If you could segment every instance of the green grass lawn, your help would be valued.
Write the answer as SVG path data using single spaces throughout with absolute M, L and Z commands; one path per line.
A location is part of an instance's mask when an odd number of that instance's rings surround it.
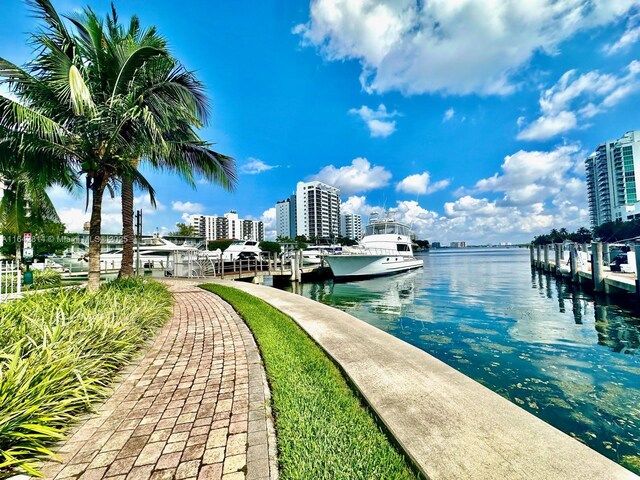
M 284 480 L 295 479 L 408 479 L 419 478 L 405 456 L 393 446 L 372 415 L 349 386 L 338 368 L 293 320 L 261 300 L 241 291 L 228 287 L 209 284 L 202 287 L 220 296 L 231 304 L 252 330 L 261 352 L 272 393 L 279 454 L 280 478 Z
M 91 409 L 93 402 L 110 394 L 109 384 L 119 370 L 171 315 L 172 296 L 165 287 L 157 283 L 137 279 L 111 282 L 102 286 L 97 292 L 91 293 L 82 288 L 57 289 L 25 296 L 21 299 L 0 304 L 0 479 L 10 477 L 19 472 L 37 476 L 36 462 L 44 457 L 53 455 L 50 448 L 59 439 L 81 414 Z

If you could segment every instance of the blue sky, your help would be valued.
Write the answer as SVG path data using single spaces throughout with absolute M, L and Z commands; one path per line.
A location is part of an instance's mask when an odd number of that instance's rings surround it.
M 240 182 L 232 194 L 206 183 L 194 190 L 170 175 L 146 172 L 159 193 L 160 208 L 153 212 L 141 194 L 136 203 L 145 210 L 145 231 L 170 231 L 177 221 L 193 213 L 222 214 L 233 208 L 243 217 L 263 218 L 268 233 L 273 231 L 275 203 L 293 192 L 298 181 L 320 179 L 341 187 L 344 210 L 365 214 L 378 207 L 392 208 L 425 239 L 446 242 L 462 240 L 472 243 L 529 241 L 532 236 L 554 228 L 588 226 L 583 160 L 600 143 L 640 127 L 638 116 L 640 0 L 508 0 L 492 2 L 481 0 L 371 1 L 324 0 L 288 2 L 262 1 L 232 2 L 191 0 L 184 2 L 130 0 L 115 2 L 122 19 L 137 13 L 143 25 L 155 25 L 167 38 L 177 58 L 200 76 L 207 86 L 213 109 L 212 123 L 201 132 L 219 151 L 236 158 Z M 37 23 L 22 0 L 4 0 L 0 28 L 0 56 L 22 65 L 31 56 L 27 38 Z M 56 188 L 51 194 L 68 229 L 77 230 L 85 218 L 83 192 L 71 195 Z M 104 231 L 117 232 L 120 228 L 117 201 L 106 201 Z M 87 4 L 83 1 L 53 0 L 58 12 L 71 12 Z M 96 0 L 89 3 L 98 13 L 107 13 L 110 3 Z

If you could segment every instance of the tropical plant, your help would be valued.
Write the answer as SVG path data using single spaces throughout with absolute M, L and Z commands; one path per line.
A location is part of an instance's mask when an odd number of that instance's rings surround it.
M 194 236 L 196 232 L 195 233 L 195 228 L 191 225 L 186 225 L 188 224 L 177 222 L 179 223 L 176 223 L 177 230 L 173 232 L 169 233 L 169 235 L 176 236 Z M 124 212 L 124 207 L 123 209 L 123 214 Z
M 23 69 L 0 58 L 0 75 L 18 98 L 19 102 L 4 97 L 0 98 L 0 148 L 17 158 L 28 156 L 41 164 L 49 164 L 54 171 L 71 169 L 84 178 L 87 192 L 87 206 L 91 196 L 91 209 L 89 255 L 89 289 L 95 289 L 99 286 L 100 264 L 101 207 L 105 189 L 112 194 L 123 179 L 148 192 L 153 204 L 155 199 L 153 188 L 138 170 L 138 160 L 147 158 L 152 165 L 177 171 L 188 179 L 193 177 L 193 165 L 205 165 L 201 173 L 224 184 L 234 180 L 232 160 L 211 151 L 208 144 L 200 140 L 191 126 L 197 124 L 192 113 L 183 107 L 170 115 L 172 105 L 194 104 L 190 96 L 188 101 L 177 80 L 173 84 L 166 79 L 191 79 L 190 74 L 168 57 L 164 40 L 155 34 L 155 29 L 140 30 L 137 19 L 132 20 L 129 30 L 136 34 L 125 34 L 119 25 L 115 10 L 105 23 L 88 7 L 82 13 L 68 18 L 76 32 L 72 34 L 48 0 L 29 0 L 36 14 L 45 24 L 45 29 L 32 35 L 37 57 Z M 125 192 L 127 211 L 132 211 L 132 191 Z M 132 241 L 132 235 L 125 235 Z
M 24 233 L 36 233 L 53 224 L 60 224 L 60 219 L 47 193 L 46 189 L 51 182 L 32 175 L 19 164 L 10 165 L 6 162 L 0 162 L 0 179 L 3 183 L 3 194 L 0 200 L 0 233 L 9 239 L 7 246 L 11 246 L 17 261 L 21 261 L 21 238 Z M 4 243 L 3 248 L 7 253 Z
M 270 241 L 261 241 L 259 244 L 259 248 L 264 252 L 266 252 L 280 254 L 282 251 L 280 244 L 278 242 Z
M 78 416 L 88 410 L 92 402 L 107 396 L 109 382 L 137 350 L 170 315 L 172 299 L 167 289 L 158 283 L 139 280 L 125 280 L 103 285 L 96 293 L 80 289 L 59 289 L 54 292 L 30 295 L 20 300 L 0 305 L 0 478 L 10 478 L 20 473 L 39 476 L 37 461 L 48 456 L 55 456 L 51 448 L 56 441 L 62 438 Z

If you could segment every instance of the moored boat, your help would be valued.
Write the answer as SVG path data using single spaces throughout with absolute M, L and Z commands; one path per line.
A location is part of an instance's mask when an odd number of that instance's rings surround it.
M 353 247 L 344 247 L 341 254 L 325 256 L 335 278 L 340 279 L 349 279 L 373 277 L 398 273 L 423 267 L 423 261 L 414 257 L 412 246 L 411 231 L 408 226 L 398 222 L 388 214 L 380 216 L 373 213 L 365 231 L 365 235 L 358 245 Z

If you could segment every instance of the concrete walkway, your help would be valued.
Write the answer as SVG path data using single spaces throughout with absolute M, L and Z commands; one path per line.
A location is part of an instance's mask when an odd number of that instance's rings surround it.
M 290 293 L 272 288 L 240 282 L 217 282 L 240 289 L 264 300 L 291 317 L 339 364 L 402 447 L 429 479 L 476 480 L 501 479 L 534 480 L 639 479 L 636 475 L 515 405 L 423 351 L 339 310 Z
M 170 285 L 175 297 L 174 315 L 155 339 L 143 357 L 123 372 L 123 379 L 109 399 L 85 423 L 78 427 L 59 451 L 63 462 L 46 464 L 43 471 L 45 478 L 62 479 L 185 479 L 264 480 L 277 478 L 275 436 L 270 411 L 270 395 L 259 353 L 249 329 L 228 304 L 188 282 L 172 281 Z

